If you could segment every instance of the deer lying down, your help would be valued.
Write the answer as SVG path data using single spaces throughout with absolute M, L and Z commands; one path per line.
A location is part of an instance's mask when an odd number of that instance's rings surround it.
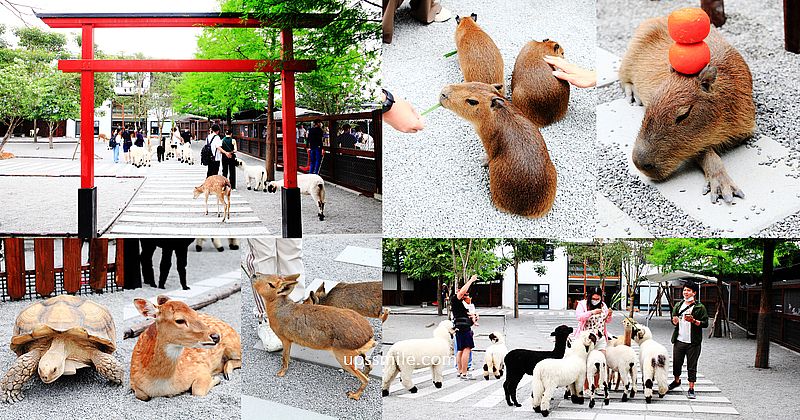
M 356 391 L 347 391 L 347 397 L 358 400 L 367 386 L 369 373 L 372 367 L 366 355 L 376 344 L 373 338 L 373 330 L 369 322 L 362 316 L 352 310 L 320 305 L 297 304 L 287 297 L 296 285 L 299 274 L 285 276 L 256 274 L 254 278 L 254 289 L 263 299 L 267 310 L 270 326 L 283 344 L 282 367 L 276 374 L 282 378 L 288 370 L 292 342 L 314 349 L 331 351 L 344 370 L 352 374 L 362 383 Z M 356 356 L 361 356 L 365 362 L 363 371 L 356 369 Z
M 383 322 L 388 318 L 389 313 L 389 309 L 382 306 L 382 281 L 370 282 L 348 283 L 341 282 L 326 292 L 324 281 L 316 291 L 311 291 L 309 297 L 305 302 L 310 303 L 354 310 L 365 317 L 378 318 Z
M 227 380 L 233 370 L 241 367 L 241 346 L 239 334 L 226 323 L 209 315 L 196 312 L 183 302 L 170 300 L 164 295 L 158 296 L 156 306 L 144 299 L 135 299 L 134 303 L 139 312 L 146 318 L 155 318 L 155 322 L 149 326 L 137 341 L 131 357 L 130 376 L 131 387 L 139 400 L 146 401 L 153 397 L 177 395 L 190 390 L 192 395 L 203 396 L 207 395 L 211 388 L 220 383 L 220 374 Z
M 200 194 L 205 194 L 205 214 L 208 215 L 208 198 L 211 193 L 215 194 L 218 200 L 217 205 L 217 216 L 220 217 L 220 205 L 221 203 L 223 208 L 222 215 L 222 222 L 225 222 L 226 218 L 230 219 L 231 190 L 231 185 L 228 179 L 220 175 L 212 175 L 207 178 L 202 185 L 194 188 L 193 198 L 196 199 Z

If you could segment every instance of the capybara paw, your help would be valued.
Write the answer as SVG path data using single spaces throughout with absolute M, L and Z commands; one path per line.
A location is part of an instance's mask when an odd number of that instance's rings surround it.
M 418 389 L 416 386 L 415 386 L 410 389 L 409 390 L 410 393 L 417 393 Z
M 724 171 L 716 175 L 707 178 L 707 182 L 702 194 L 706 195 L 710 193 L 711 203 L 717 203 L 719 198 L 722 198 L 724 202 L 729 204 L 733 202 L 734 197 L 744 199 L 745 195 L 743 191 L 735 185 L 727 173 Z
M 434 382 L 434 386 L 437 388 L 441 388 L 442 386 L 442 382 Z
M 385 397 L 389 395 L 389 390 L 387 389 L 383 389 L 382 392 L 382 396 Z

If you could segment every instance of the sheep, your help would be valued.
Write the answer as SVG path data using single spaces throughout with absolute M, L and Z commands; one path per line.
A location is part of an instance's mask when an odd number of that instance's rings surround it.
M 453 342 L 452 338 L 455 332 L 453 322 L 445 319 L 434 329 L 432 338 L 402 340 L 392 345 L 386 355 L 386 363 L 382 381 L 382 396 L 389 396 L 389 387 L 399 373 L 403 385 L 409 392 L 414 393 L 418 391 L 412 380 L 411 376 L 414 370 L 427 367 L 431 368 L 434 387 L 442 388 L 443 378 L 442 371 L 445 364 L 453 353 Z
M 505 356 L 504 361 L 507 372 L 505 381 L 503 385 L 507 404 L 511 406 L 521 407 L 516 398 L 516 393 L 519 382 L 525 374 L 532 375 L 535 367 L 539 362 L 545 359 L 558 359 L 562 358 L 568 345 L 567 341 L 573 332 L 573 328 L 565 325 L 561 325 L 554 330 L 550 335 L 555 337 L 555 344 L 552 351 L 536 351 L 524 349 L 516 349 L 512 350 Z
M 188 143 L 187 143 L 185 148 L 183 152 L 183 162 L 189 164 L 189 165 L 193 165 L 197 162 L 196 161 L 195 155 Z
M 211 238 L 211 242 L 213 247 L 219 252 L 224 252 L 224 247 L 220 238 Z M 234 250 L 239 250 L 239 238 L 228 238 L 229 249 Z M 200 253 L 203 249 L 203 245 L 207 238 L 195 238 L 195 250 Z
M 583 385 L 586 375 L 586 365 L 588 354 L 594 347 L 598 338 L 592 331 L 582 331 L 575 343 L 562 359 L 544 359 L 534 367 L 532 386 L 533 408 L 535 412 L 540 413 L 545 417 L 549 416 L 550 401 L 556 388 L 560 386 L 567 386 L 573 397 L 573 401 L 579 404 L 583 404 Z
M 628 391 L 630 394 L 630 398 L 633 399 L 636 393 L 636 355 L 634 350 L 629 346 L 624 345 L 624 337 L 618 337 L 609 341 L 606 351 L 606 361 L 609 371 L 613 374 L 615 371 L 619 376 L 624 388 L 621 401 L 624 402 L 628 400 Z M 619 338 L 622 338 L 623 343 L 619 343 Z
M 483 375 L 486 380 L 489 380 L 490 370 L 497 380 L 502 377 L 504 368 L 504 358 L 508 352 L 503 335 L 498 332 L 493 332 L 489 334 L 489 338 L 492 343 L 485 351 L 483 370 L 484 370 Z
M 313 174 L 297 174 L 297 183 L 301 194 L 305 195 L 309 195 L 314 199 L 318 206 L 318 216 L 320 221 L 324 221 L 325 192 L 324 181 L 319 175 Z M 283 184 L 283 180 L 276 180 L 268 183 L 267 188 L 270 193 L 275 193 Z
M 609 390 L 606 357 L 600 350 L 594 350 L 588 355 L 586 367 L 586 379 L 590 387 L 590 397 L 589 408 L 593 408 L 595 405 L 595 396 L 597 389 L 594 383 L 594 378 L 596 374 L 599 376 L 598 385 L 602 387 L 604 395 L 604 405 L 609 405 L 608 388 Z
M 640 364 L 642 371 L 644 386 L 644 392 L 646 403 L 651 403 L 652 397 L 652 391 L 654 380 L 658 385 L 659 398 L 663 398 L 668 390 L 668 374 L 666 368 L 669 363 L 669 357 L 665 347 L 654 340 L 650 329 L 640 324 L 634 325 L 633 338 L 640 347 Z
M 251 166 L 242 160 L 237 158 L 237 166 L 241 166 L 245 172 L 246 178 L 246 186 L 249 191 L 251 188 L 256 191 L 262 190 L 267 193 L 266 182 L 267 184 L 267 176 L 265 167 L 259 166 Z

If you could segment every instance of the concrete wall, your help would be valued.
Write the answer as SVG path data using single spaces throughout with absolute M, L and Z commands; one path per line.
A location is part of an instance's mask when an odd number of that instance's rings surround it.
M 556 248 L 554 254 L 554 261 L 528 262 L 521 264 L 519 268 L 519 284 L 533 284 L 548 285 L 549 289 L 549 309 L 562 310 L 566 308 L 567 292 L 567 268 L 568 262 L 565 248 Z M 513 267 L 509 267 L 505 272 L 503 278 L 503 286 L 502 303 L 504 307 L 513 308 L 514 304 L 514 271 Z M 544 275 L 539 276 L 533 268 L 537 265 L 545 265 L 546 271 Z

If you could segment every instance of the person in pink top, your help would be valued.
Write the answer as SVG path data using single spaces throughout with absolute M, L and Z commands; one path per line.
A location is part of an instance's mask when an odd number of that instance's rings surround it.
M 598 287 L 594 287 L 589 290 L 589 299 L 580 300 L 576 307 L 576 317 L 578 322 L 578 326 L 574 334 L 576 338 L 582 331 L 586 330 L 594 332 L 598 337 L 595 349 L 601 351 L 605 356 L 607 345 L 607 329 L 606 325 L 611 322 L 613 312 L 602 300 L 602 290 Z M 599 376 L 597 373 L 594 377 L 595 387 L 599 386 Z M 585 390 L 589 390 L 588 381 L 585 381 Z

